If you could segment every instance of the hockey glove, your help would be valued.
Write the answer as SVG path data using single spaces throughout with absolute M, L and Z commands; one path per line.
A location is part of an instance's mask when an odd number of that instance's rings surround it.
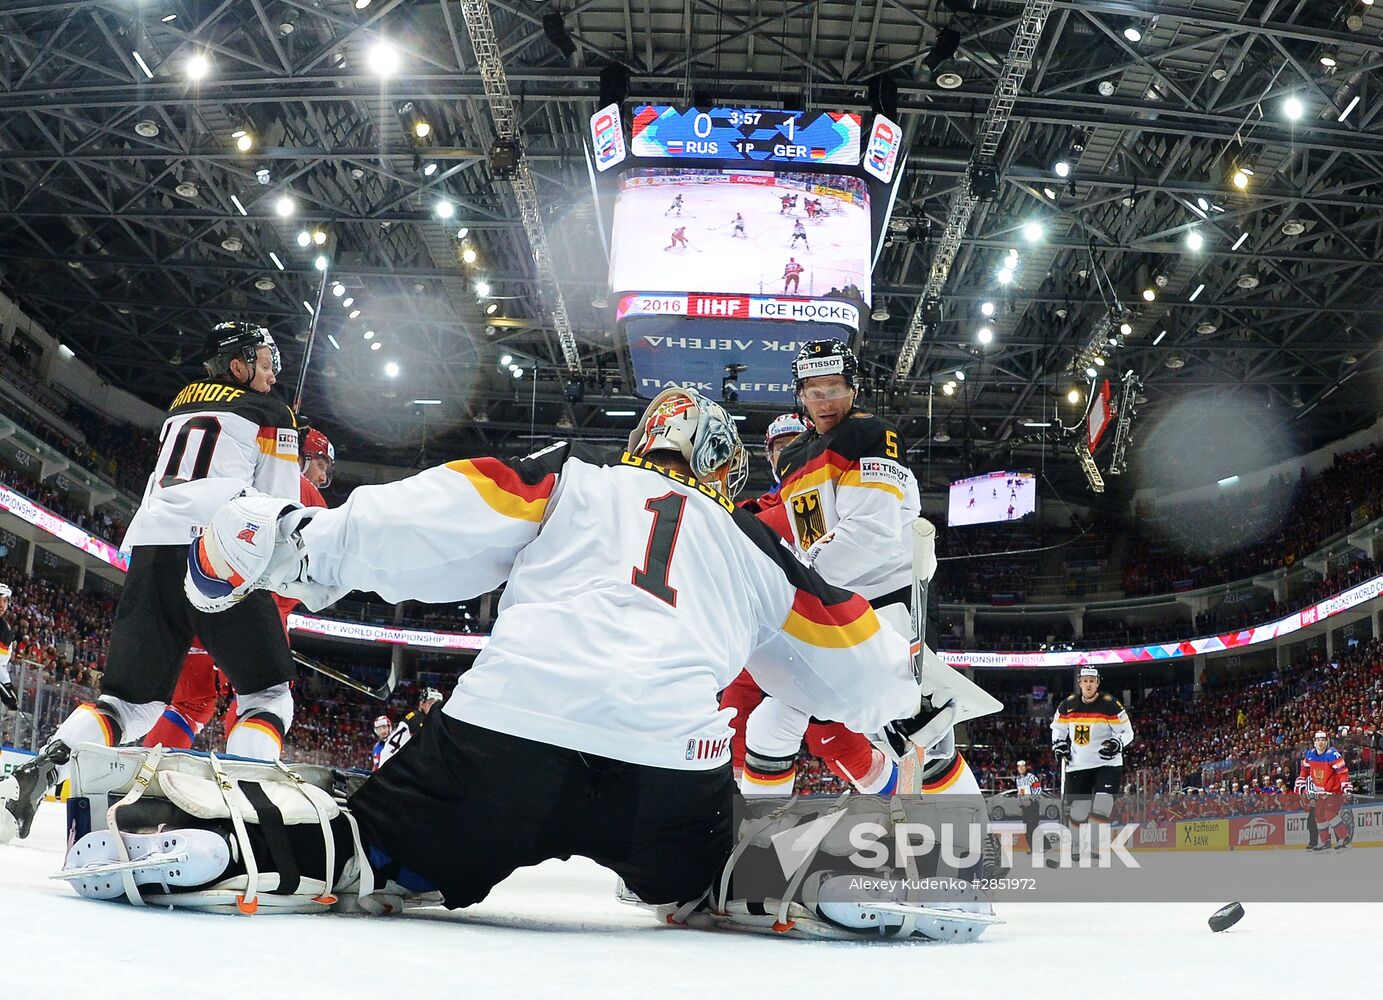
M 0 683 L 0 702 L 7 708 L 15 711 L 18 707 L 18 700 L 17 693 L 10 682 Z
M 1299 794 L 1306 792 L 1308 788 L 1306 779 L 1302 778 L 1298 778 L 1294 787 L 1294 791 Z
M 300 505 L 247 489 L 219 509 L 201 536 L 189 546 L 184 589 L 189 601 L 199 610 L 212 613 L 225 611 L 256 589 L 272 588 L 281 583 L 297 579 L 301 569 L 302 555 L 298 530 L 310 517 L 299 516 L 308 510 Z
M 920 709 L 917 715 L 906 719 L 896 720 L 886 725 L 881 734 L 891 751 L 894 760 L 901 761 L 912 752 L 914 745 L 922 745 L 925 749 L 926 743 L 916 738 L 926 730 L 929 724 L 938 719 L 953 704 L 949 698 L 941 706 L 934 705 L 931 699 L 924 695 L 921 699 Z M 946 732 L 951 728 L 947 725 Z
M 1110 737 L 1103 741 L 1098 752 L 1101 759 L 1106 760 L 1111 760 L 1122 752 L 1123 746 L 1121 742 L 1116 738 Z
M 1069 763 L 1072 759 L 1071 746 L 1071 742 L 1069 736 L 1061 739 L 1054 741 L 1052 745 L 1052 754 L 1059 760 L 1063 760 Z

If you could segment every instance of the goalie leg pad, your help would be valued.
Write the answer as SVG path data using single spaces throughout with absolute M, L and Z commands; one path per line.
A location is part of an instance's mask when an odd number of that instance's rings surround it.
M 351 882 L 342 890 L 360 894 L 374 891 L 374 880 L 353 824 L 320 782 L 330 788 L 330 774 L 322 769 L 295 771 L 277 762 L 223 761 L 214 756 L 86 745 L 74 752 L 72 799 L 75 815 L 90 814 L 93 840 L 82 837 L 87 859 L 93 851 L 113 851 L 121 892 L 131 903 L 144 904 L 146 890 L 163 905 L 244 913 L 325 911 L 338 901 L 334 893 L 348 871 Z M 163 878 L 164 868 L 140 878 L 140 858 L 120 852 L 148 846 L 149 841 L 119 835 L 161 833 L 200 850 L 207 844 L 200 835 L 209 829 L 228 843 L 232 861 L 209 886 L 205 878 L 189 884 L 202 888 L 184 892 L 185 879 Z M 71 857 L 67 864 L 69 880 L 80 877 L 85 858 Z M 161 831 L 134 828 L 156 822 L 169 828 Z M 86 894 L 100 899 L 107 890 L 92 887 Z M 100 808 L 122 792 L 124 797 L 104 811 Z M 194 866 L 199 876 L 214 859 Z M 142 888 L 157 881 L 164 893 Z

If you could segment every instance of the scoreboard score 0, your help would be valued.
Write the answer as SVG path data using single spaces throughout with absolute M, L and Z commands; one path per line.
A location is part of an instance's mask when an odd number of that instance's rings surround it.
M 855 112 L 809 112 L 774 109 L 724 108 L 680 110 L 669 106 L 641 105 L 634 109 L 631 150 L 634 157 L 715 160 L 739 160 L 765 163 L 858 165 L 860 158 L 861 117 Z

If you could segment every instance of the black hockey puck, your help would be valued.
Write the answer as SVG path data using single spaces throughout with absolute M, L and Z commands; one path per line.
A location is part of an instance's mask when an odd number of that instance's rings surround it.
M 1221 932 L 1233 926 L 1244 916 L 1244 908 L 1240 903 L 1236 902 L 1227 905 L 1216 911 L 1208 920 L 1209 926 L 1213 932 Z

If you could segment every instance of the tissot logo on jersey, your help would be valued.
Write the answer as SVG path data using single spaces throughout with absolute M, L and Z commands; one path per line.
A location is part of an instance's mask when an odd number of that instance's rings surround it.
M 897 463 L 886 459 L 876 458 L 861 458 L 860 463 L 860 478 L 862 482 L 880 482 L 893 484 L 901 488 L 907 483 L 909 472 Z

